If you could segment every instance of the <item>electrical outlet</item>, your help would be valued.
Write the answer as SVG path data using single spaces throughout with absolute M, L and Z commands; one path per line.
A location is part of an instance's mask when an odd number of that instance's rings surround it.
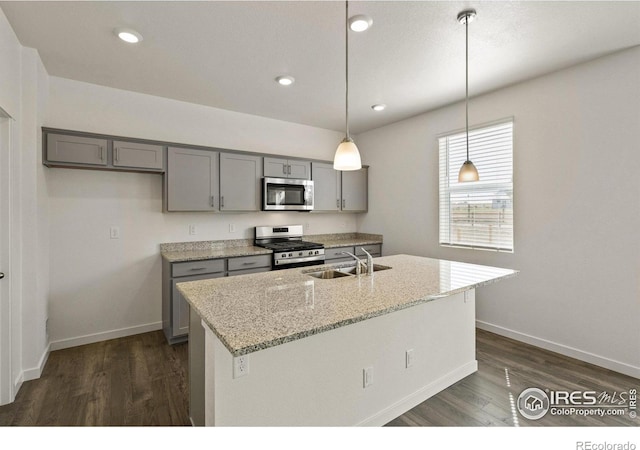
M 245 376 L 249 373 L 249 355 L 241 355 L 243 356 L 234 357 L 233 364 L 233 379 Z
M 413 366 L 414 360 L 414 350 L 412 349 L 408 349 L 406 352 L 405 356 L 406 368 Z
M 193 235 L 197 234 L 196 224 L 190 224 L 189 227 L 189 235 Z
M 363 388 L 367 388 L 373 384 L 373 367 L 368 367 L 363 369 Z
M 235 224 L 230 223 L 229 226 L 229 231 L 230 233 L 234 233 L 236 231 L 235 226 Z
M 110 229 L 110 239 L 119 239 L 120 237 L 120 231 L 119 227 L 115 226 L 111 226 Z

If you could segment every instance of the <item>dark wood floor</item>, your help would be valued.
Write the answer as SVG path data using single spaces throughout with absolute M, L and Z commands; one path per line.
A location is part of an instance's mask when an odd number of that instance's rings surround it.
M 24 383 L 13 404 L 0 407 L 0 425 L 118 425 L 189 425 L 188 406 L 187 344 L 167 345 L 162 332 L 158 331 L 52 352 L 40 379 Z M 522 390 L 529 387 L 616 392 L 627 391 L 632 388 L 640 389 L 640 380 L 626 376 L 486 332 L 477 330 L 477 355 L 479 370 L 475 373 L 414 408 L 387 425 L 396 426 L 639 426 L 640 419 L 617 417 L 546 416 L 538 421 L 525 420 L 515 410 L 514 403 Z

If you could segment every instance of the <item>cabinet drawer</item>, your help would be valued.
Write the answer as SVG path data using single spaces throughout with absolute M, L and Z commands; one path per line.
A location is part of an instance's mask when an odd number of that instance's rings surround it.
M 66 163 L 107 166 L 107 140 L 75 136 L 71 136 L 54 134 L 47 134 L 47 160 L 52 161 Z
M 236 276 L 241 275 L 258 273 L 271 271 L 271 267 L 258 267 L 260 268 L 255 268 L 239 270 L 232 271 L 228 272 L 228 276 Z
M 139 143 L 135 143 L 119 141 L 113 141 L 113 165 L 116 167 L 124 167 L 150 169 L 162 170 L 164 165 L 163 162 L 163 147 L 159 145 L 154 145 Z
M 363 248 L 373 256 L 381 256 L 381 244 L 371 244 L 373 245 L 356 246 L 356 256 L 366 256 L 366 254 L 362 251 L 362 247 Z
M 174 263 L 172 265 L 172 277 L 177 277 L 190 276 L 209 273 L 224 272 L 225 270 L 225 259 L 215 259 L 213 260 L 205 260 Z
M 331 260 L 338 259 L 351 258 L 348 256 L 341 253 L 346 252 L 354 253 L 354 247 L 339 247 L 337 248 L 331 248 L 325 249 L 325 260 Z
M 259 255 L 242 257 L 230 258 L 228 261 L 228 270 L 232 271 L 265 267 L 271 267 L 272 259 L 272 254 L 265 254 L 263 255 Z

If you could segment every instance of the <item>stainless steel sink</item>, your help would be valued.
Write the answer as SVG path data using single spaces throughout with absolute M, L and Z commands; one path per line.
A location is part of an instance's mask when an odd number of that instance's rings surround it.
M 346 267 L 335 269 L 343 273 L 347 273 L 353 275 L 357 274 L 356 273 L 356 267 L 354 266 L 349 266 L 351 267 Z M 391 269 L 391 267 L 377 264 L 373 264 L 373 270 L 375 274 L 375 272 L 384 270 Z M 362 270 L 362 274 L 366 274 L 366 270 L 364 267 Z
M 331 270 L 327 270 L 305 273 L 308 275 L 316 278 L 323 279 L 330 279 L 344 277 L 351 276 L 350 274 L 345 272 L 333 270 L 329 269 Z
M 306 275 L 321 279 L 331 279 L 349 276 L 352 276 L 356 274 L 356 270 L 355 266 L 349 266 L 345 267 L 312 272 L 306 272 Z M 373 267 L 374 272 L 390 269 L 392 267 L 376 264 L 374 264 Z M 365 269 L 363 269 L 362 275 L 365 275 L 366 273 Z

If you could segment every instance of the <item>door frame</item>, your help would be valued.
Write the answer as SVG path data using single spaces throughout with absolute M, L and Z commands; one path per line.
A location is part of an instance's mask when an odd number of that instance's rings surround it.
M 5 277 L 0 282 L 0 405 L 13 402 L 16 394 L 15 387 L 12 377 L 13 330 L 12 316 L 13 312 L 11 264 L 12 256 L 11 228 L 12 224 L 12 191 L 13 183 L 12 168 L 13 142 L 12 135 L 14 119 L 0 106 L 0 271 L 5 273 Z

